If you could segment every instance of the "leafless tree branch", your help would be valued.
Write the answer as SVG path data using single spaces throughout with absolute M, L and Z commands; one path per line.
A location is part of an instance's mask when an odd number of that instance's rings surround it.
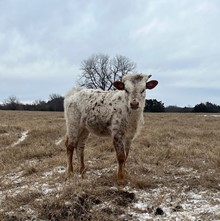
M 137 65 L 124 56 L 120 55 L 118 55 L 111 59 L 108 55 L 100 54 L 96 55 L 94 55 L 87 59 L 82 61 L 81 65 L 82 75 L 79 82 L 80 86 L 84 86 L 90 88 L 99 88 L 103 90 L 111 90 L 113 85 L 113 82 L 122 78 L 122 76 L 126 74 L 135 70 L 136 66 Z

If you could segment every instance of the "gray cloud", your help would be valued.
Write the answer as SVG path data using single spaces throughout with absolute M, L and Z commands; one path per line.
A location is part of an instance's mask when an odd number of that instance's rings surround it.
M 125 55 L 137 64 L 137 71 L 144 72 L 150 72 L 160 83 L 157 89 L 149 93 L 150 97 L 162 100 L 167 105 L 171 104 L 184 105 L 193 104 L 203 101 L 212 100 L 220 105 L 220 98 L 214 94 L 218 90 L 220 83 L 220 77 L 219 73 L 220 67 L 220 47 L 219 43 L 220 35 L 219 23 L 220 17 L 220 2 L 216 0 L 197 0 L 193 1 L 187 0 L 180 1 L 172 0 L 165 1 L 161 0 L 115 1 L 103 1 L 99 0 L 91 1 L 66 1 L 50 0 L 46 1 L 8 0 L 2 0 L 0 6 L 0 101 L 13 94 L 17 95 L 21 100 L 33 100 L 48 97 L 49 93 L 64 93 L 72 86 L 76 85 L 76 80 L 80 73 L 80 62 L 95 53 L 105 53 L 111 56 L 118 54 Z M 186 91 L 191 91 L 190 96 Z M 23 86 L 27 84 L 32 86 Z

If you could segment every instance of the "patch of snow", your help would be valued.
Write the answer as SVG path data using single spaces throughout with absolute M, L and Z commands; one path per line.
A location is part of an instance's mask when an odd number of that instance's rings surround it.
M 107 173 L 111 171 L 111 168 L 105 168 L 98 170 L 94 171 L 95 174 L 100 177 L 102 175 L 105 173 Z
M 45 194 L 52 193 L 54 190 L 54 188 L 51 188 L 49 184 L 44 183 L 43 185 L 42 183 L 41 189 L 44 195 Z
M 206 115 L 201 115 L 199 116 L 210 117 L 220 117 L 220 114 L 210 114 Z
M 21 206 L 20 208 L 21 210 L 26 212 L 26 214 L 31 215 L 35 214 L 35 210 L 31 209 L 28 205 L 24 205 L 26 206 Z
M 202 195 L 200 194 L 195 193 L 193 192 L 189 192 L 188 195 L 189 199 L 190 199 L 196 202 L 197 200 L 201 200 L 202 199 Z
M 30 187 L 28 185 L 24 185 L 22 186 L 21 186 L 9 189 L 10 190 L 1 191 L 0 194 L 1 198 L 0 203 L 1 204 L 3 200 L 7 199 L 7 196 L 14 197 L 18 196 L 17 195 L 22 193 Z
M 202 218 L 202 214 L 207 214 L 211 216 L 213 214 L 220 215 L 220 193 L 206 190 L 207 191 L 199 191 L 195 192 L 191 191 L 187 192 L 187 186 L 181 187 L 177 187 L 176 189 L 160 186 L 155 189 L 151 189 L 147 191 L 134 189 L 128 187 L 124 188 L 125 191 L 129 191 L 135 193 L 136 199 L 132 206 L 130 206 L 127 212 L 136 220 L 141 221 L 149 219 L 158 220 L 197 220 L 198 218 Z M 155 216 L 155 209 L 159 207 L 164 211 L 164 215 Z M 176 205 L 180 205 L 180 211 L 174 211 Z
M 86 171 L 86 175 L 89 177 L 93 176 L 100 177 L 105 174 L 113 171 L 116 170 L 116 165 L 112 165 L 111 167 L 100 169 L 94 169 L 92 168 L 88 170 L 90 171 Z
M 26 160 L 25 163 L 29 165 L 34 165 L 38 163 L 39 163 L 39 159 L 34 159 L 30 160 Z
M 134 204 L 134 208 L 137 208 L 141 210 L 146 210 L 147 208 L 147 207 L 146 203 L 140 202 L 140 201 Z
M 132 211 L 128 214 L 132 215 L 133 219 L 134 218 L 136 219 L 134 220 L 141 221 L 151 220 L 152 216 L 150 214 L 146 213 L 142 213 L 132 212 Z
M 192 169 L 194 168 L 189 168 L 181 167 L 178 169 L 178 173 L 180 172 L 180 175 L 178 174 L 174 176 L 173 178 L 177 180 L 178 179 L 182 180 L 183 179 L 188 180 L 186 179 L 191 179 L 192 175 L 194 178 L 198 178 L 199 180 L 200 176 L 197 170 Z
M 7 133 L 4 133 L 0 134 L 0 136 L 9 136 L 11 134 Z
M 56 166 L 53 170 L 49 171 L 43 173 L 43 176 L 48 177 L 48 176 L 52 176 L 54 173 L 58 173 L 61 174 L 65 172 L 65 168 L 61 166 L 57 167 Z
M 46 171 L 48 172 L 44 172 L 43 175 L 43 176 L 48 177 L 48 176 L 52 176 L 54 172 L 52 171 Z
M 183 172 L 189 173 L 190 172 L 196 172 L 198 171 L 194 171 L 194 170 L 195 169 L 191 168 L 180 167 L 178 170 L 178 171 Z
M 55 141 L 55 145 L 58 145 L 56 146 L 60 145 L 63 140 L 63 138 L 61 138 Z
M 112 204 L 110 203 L 112 202 L 104 202 L 98 205 L 96 205 L 93 207 L 93 211 L 97 210 L 95 209 L 101 210 L 106 208 L 110 209 L 108 208 L 113 208 Z
M 41 190 L 44 195 L 49 194 L 55 191 L 60 191 L 64 188 L 63 187 L 60 183 L 56 183 L 52 185 L 50 185 L 46 183 L 45 183 L 41 185 Z
M 21 183 L 24 179 L 24 177 L 22 177 L 23 173 L 23 171 L 18 171 L 20 172 L 14 172 L 7 174 L 4 178 L 2 182 L 3 183 L 6 185 L 11 184 L 12 182 L 16 184 Z
M 64 204 L 67 206 L 71 206 L 72 204 L 72 202 L 68 201 L 67 200 Z
M 59 166 L 61 167 L 56 167 L 55 170 L 55 172 L 60 173 L 60 174 L 65 172 L 66 168 L 65 170 L 65 167 Z
M 13 186 L 11 189 L 1 190 L 0 193 L 0 206 L 4 199 L 5 200 L 7 195 L 11 196 L 15 196 L 23 191 L 23 189 L 27 187 L 28 186 L 20 186 L 20 184 L 24 181 L 24 177 L 22 177 L 23 173 L 23 171 L 15 171 L 1 177 L 1 185 L 3 186 L 12 185 L 12 184 L 16 185 L 15 189 Z
M 17 145 L 22 142 L 27 138 L 28 134 L 29 131 L 27 131 L 29 130 L 25 131 L 21 133 L 21 137 L 15 142 L 9 147 L 13 147 Z

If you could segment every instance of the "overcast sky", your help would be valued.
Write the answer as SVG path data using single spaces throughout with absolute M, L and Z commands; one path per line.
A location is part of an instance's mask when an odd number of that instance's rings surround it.
M 108 1 L 100 0 L 0 0 L 0 101 L 5 101 L 9 96 L 16 95 L 22 103 L 41 99 L 45 100 L 53 93 L 63 95 L 71 88 L 76 85 L 76 81 L 80 75 L 80 62 L 94 54 L 104 53 L 112 57 L 116 55 L 124 55 L 137 64 L 137 72 L 153 74 L 152 79 L 157 79 L 159 83 L 158 87 L 147 93 L 148 98 L 156 99 L 165 103 L 165 105 L 192 106 L 201 102 L 209 101 L 220 105 L 220 0 L 214 0 L 119 0 Z

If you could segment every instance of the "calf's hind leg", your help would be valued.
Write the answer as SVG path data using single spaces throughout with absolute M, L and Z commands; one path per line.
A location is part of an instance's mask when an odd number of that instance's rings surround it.
M 67 137 L 65 142 L 67 153 L 67 177 L 71 177 L 70 176 L 73 172 L 73 165 L 72 163 L 74 150 L 75 148 L 75 146 L 73 142 L 70 142 L 70 140 L 68 136 Z
M 78 142 L 76 150 L 77 152 L 77 156 L 79 164 L 79 171 L 83 178 L 84 169 L 85 171 L 84 158 L 84 151 L 85 143 L 87 139 L 89 134 L 88 130 L 84 129 L 79 135 Z

